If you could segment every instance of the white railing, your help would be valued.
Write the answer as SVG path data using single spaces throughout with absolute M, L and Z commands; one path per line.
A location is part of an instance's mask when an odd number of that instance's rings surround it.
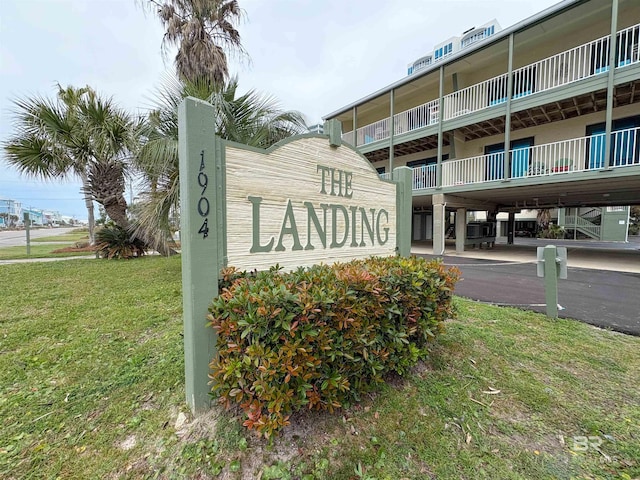
M 442 187 L 457 186 L 499 180 L 504 178 L 504 153 L 495 153 L 493 154 L 483 155 L 464 159 L 447 161 L 442 163 Z
M 392 180 L 392 172 L 387 172 L 379 174 L 379 178 L 385 180 Z
M 608 71 L 609 67 L 609 35 L 603 37 L 514 70 L 513 75 L 513 98 L 515 99 L 575 82 Z M 437 99 L 394 115 L 394 133 L 398 135 L 437 123 L 441 119 L 448 120 L 506 102 L 508 94 L 507 82 L 508 74 L 506 73 L 444 96 L 444 114 L 439 115 Z M 616 68 L 620 68 L 640 61 L 640 52 L 638 46 L 640 42 L 640 23 L 617 32 Z M 357 135 L 358 145 L 364 145 L 372 142 L 389 138 L 389 117 L 372 124 L 359 128 Z M 353 144 L 353 132 L 343 133 L 343 140 Z
M 640 165 L 640 146 L 639 142 L 640 138 L 640 127 L 630 129 L 617 131 L 612 133 L 612 140 L 611 163 L 611 167 L 620 167 L 636 165 Z
M 571 83 L 607 71 L 609 63 L 609 35 L 536 62 L 515 70 L 513 74 L 513 98 L 519 98 L 530 94 L 544 91 Z
M 508 74 L 504 74 L 444 96 L 444 114 L 443 119 L 447 120 L 481 110 L 488 107 L 506 102 L 507 98 L 507 90 Z
M 618 68 L 635 63 L 640 62 L 640 54 L 639 50 L 640 36 L 640 24 L 638 24 L 627 28 L 617 33 L 617 44 L 616 59 Z
M 374 142 L 374 141 L 383 140 L 389 138 L 389 130 L 390 118 L 386 118 L 376 122 L 357 129 L 357 145 L 359 146 Z
M 434 164 L 430 165 L 424 165 L 413 168 L 413 180 L 412 184 L 414 190 L 429 188 L 434 188 L 437 186 L 436 175 L 436 170 L 437 166 Z
M 591 137 L 582 137 L 579 138 L 545 144 L 529 147 L 529 155 L 525 175 L 519 175 L 520 177 L 525 176 L 545 176 L 562 173 L 581 171 L 590 169 L 589 163 L 585 162 L 587 148 L 593 138 Z M 594 161 L 592 169 L 601 168 L 596 166 L 598 161 Z
M 565 228 L 575 228 L 580 229 L 594 238 L 598 239 L 600 238 L 601 226 L 593 223 L 579 216 L 569 215 L 565 216 L 564 225 Z
M 350 132 L 343 133 L 341 137 L 343 141 L 352 145 L 354 145 L 354 132 L 352 131 L 348 131 Z
M 599 170 L 605 168 L 605 134 L 594 135 L 523 148 L 516 148 L 509 151 L 510 178 L 540 177 L 577 172 Z M 504 152 L 490 154 L 442 162 L 442 187 L 448 187 L 489 182 L 505 179 Z M 629 129 L 613 132 L 611 138 L 611 168 L 640 165 L 640 126 Z M 415 179 L 419 177 L 419 167 L 414 169 L 414 189 L 436 187 L 434 183 L 420 183 Z M 435 174 L 431 177 L 435 182 Z
M 394 129 L 395 135 L 397 135 L 412 131 L 420 128 L 438 123 L 439 119 L 439 100 L 434 100 L 432 101 L 394 115 Z

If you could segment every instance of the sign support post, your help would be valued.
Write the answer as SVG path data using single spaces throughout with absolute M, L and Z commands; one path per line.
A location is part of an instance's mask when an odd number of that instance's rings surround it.
M 411 168 L 407 167 L 398 167 L 393 170 L 393 180 L 397 182 L 396 201 L 397 201 L 396 222 L 397 246 L 397 251 L 400 256 L 409 257 L 411 252 L 411 233 L 412 211 L 412 180 L 413 172 Z
M 216 332 L 208 326 L 206 320 L 209 304 L 218 293 L 218 279 L 220 270 L 223 265 L 224 245 L 224 179 L 222 151 L 219 140 L 215 135 L 214 123 L 215 111 L 210 104 L 187 97 L 179 107 L 179 160 L 181 203 L 182 284 L 185 362 L 185 385 L 187 402 L 192 412 L 204 411 L 210 407 L 209 364 L 216 355 Z

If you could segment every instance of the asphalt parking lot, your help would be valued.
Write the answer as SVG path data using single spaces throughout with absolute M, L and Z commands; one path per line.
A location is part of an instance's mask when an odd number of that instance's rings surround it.
M 574 251 L 574 261 L 589 268 L 572 266 L 569 260 L 568 279 L 558 281 L 558 302 L 562 309 L 559 313 L 559 317 L 576 319 L 596 326 L 634 335 L 640 336 L 640 269 L 636 274 L 635 266 L 640 267 L 640 250 L 628 247 L 623 253 L 604 249 L 592 251 Z M 467 251 L 462 256 L 448 255 L 442 257 L 445 264 L 457 266 L 462 272 L 461 280 L 456 287 L 456 294 L 467 298 L 498 305 L 511 306 L 546 313 L 543 279 L 536 276 L 535 245 L 528 256 L 517 256 L 501 255 L 501 259 L 477 258 L 488 253 L 479 251 L 472 253 L 476 258 L 469 258 Z M 632 271 L 619 271 L 606 269 L 608 254 L 620 261 L 622 255 L 627 255 L 626 262 Z M 591 264 L 578 261 L 579 256 L 588 259 L 598 259 Z M 434 256 L 414 249 L 414 253 L 429 258 Z

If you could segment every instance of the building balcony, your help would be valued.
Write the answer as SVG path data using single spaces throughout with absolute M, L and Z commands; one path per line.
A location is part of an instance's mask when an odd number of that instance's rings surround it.
M 442 100 L 443 108 L 442 115 L 439 111 L 440 99 L 435 99 L 394 115 L 393 120 L 394 136 L 400 136 L 430 126 L 456 119 L 482 111 L 490 112 L 492 108 L 496 109 L 496 115 L 504 115 L 504 110 L 498 112 L 499 106 L 505 104 L 509 98 L 509 84 L 511 80 L 511 99 L 516 100 L 600 76 L 604 79 L 612 63 L 617 71 L 640 62 L 639 42 L 640 38 L 640 23 L 617 32 L 614 62 L 610 62 L 610 35 L 605 36 L 514 70 L 511 77 L 505 73 L 444 96 Z M 373 123 L 357 128 L 355 136 L 353 131 L 344 133 L 343 140 L 353 145 L 362 146 L 389 139 L 391 131 L 391 116 Z
M 618 169 L 640 165 L 640 127 L 616 131 L 611 134 L 610 151 L 610 166 L 605 165 L 605 154 L 606 142 L 605 134 L 600 134 L 522 148 L 511 149 L 508 153 L 508 163 L 504 152 L 446 161 L 441 163 L 442 175 L 442 188 L 456 187 L 463 190 L 467 186 L 496 183 L 498 186 L 506 180 L 530 179 L 535 178 L 541 181 L 553 177 L 568 181 L 578 173 L 608 169 Z M 413 189 L 423 191 L 438 188 L 436 164 L 413 168 Z

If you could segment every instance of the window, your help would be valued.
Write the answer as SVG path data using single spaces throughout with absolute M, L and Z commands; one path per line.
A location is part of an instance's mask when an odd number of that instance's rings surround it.
M 386 172 L 386 168 L 384 166 L 382 167 L 377 167 L 376 170 L 379 175 L 384 174 Z
M 607 212 L 622 212 L 626 211 L 627 207 L 623 206 L 610 206 L 606 207 L 606 209 Z

